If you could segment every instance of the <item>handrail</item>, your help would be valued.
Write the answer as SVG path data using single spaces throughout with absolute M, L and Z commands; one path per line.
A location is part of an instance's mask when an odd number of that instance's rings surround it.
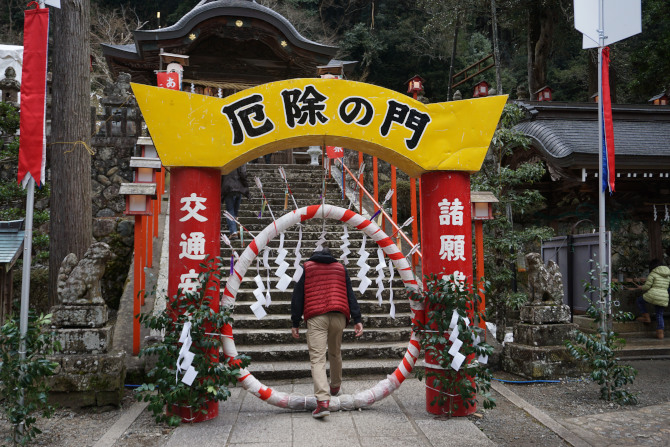
M 338 159 L 341 167 L 345 170 L 358 186 L 363 193 L 372 201 L 376 208 L 380 210 L 382 215 L 389 221 L 394 229 L 395 233 L 399 234 L 409 245 L 409 246 L 413 247 L 414 245 L 407 235 L 402 231 L 389 215 L 385 212 L 381 206 L 364 187 L 358 180 L 354 174 L 350 170 L 343 162 L 341 159 Z M 421 250 L 417 250 L 416 253 L 421 259 L 422 257 Z M 361 213 L 363 208 L 360 203 Z

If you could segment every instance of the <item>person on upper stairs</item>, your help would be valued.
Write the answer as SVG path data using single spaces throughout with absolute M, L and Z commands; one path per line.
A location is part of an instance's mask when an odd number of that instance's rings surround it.
M 658 339 L 664 339 L 664 308 L 668 306 L 669 298 L 668 288 L 670 284 L 670 268 L 662 264 L 660 260 L 655 259 L 650 262 L 649 268 L 650 272 L 644 284 L 638 288 L 645 293 L 637 299 L 637 305 L 642 315 L 636 319 L 644 323 L 650 323 L 651 319 L 646 307 L 646 302 L 654 305 L 656 314 L 657 326 L 656 335 Z
M 249 190 L 247 178 L 246 164 L 230 172 L 229 174 L 222 176 L 221 191 L 221 199 L 225 207 L 226 211 L 236 218 L 238 217 L 242 195 L 249 199 Z M 229 239 L 237 239 L 239 236 L 236 221 L 226 218 L 229 231 Z
M 353 318 L 355 336 L 360 337 L 363 332 L 363 327 L 360 308 L 353 290 L 350 278 L 344 266 L 335 259 L 325 242 L 322 249 L 317 251 L 305 262 L 303 275 L 294 288 L 291 305 L 292 337 L 299 339 L 299 327 L 303 314 L 307 325 L 307 339 L 314 389 L 317 400 L 317 407 L 312 414 L 314 418 L 321 418 L 330 414 L 329 409 L 330 398 L 340 392 L 342 377 L 342 365 L 341 346 L 343 330 Z M 326 350 L 330 364 L 330 384 L 328 383 L 326 369 Z

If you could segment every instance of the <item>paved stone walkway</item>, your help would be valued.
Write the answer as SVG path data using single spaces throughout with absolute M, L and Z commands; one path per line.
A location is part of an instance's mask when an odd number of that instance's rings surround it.
M 483 447 L 495 445 L 471 422 L 465 418 L 439 420 L 425 411 L 425 398 L 424 383 L 414 379 L 407 381 L 393 394 L 369 409 L 333 412 L 330 416 L 319 420 L 312 418 L 310 412 L 285 410 L 270 405 L 246 391 L 236 388 L 231 398 L 220 404 L 220 416 L 214 420 L 192 425 L 182 424 L 174 432 L 166 447 L 196 446 L 201 447 L 216 446 L 243 447 L 261 446 L 286 447 L 389 447 L 444 446 Z M 311 383 L 278 385 L 277 390 L 306 394 L 313 392 Z M 346 381 L 347 393 L 365 389 L 374 385 L 377 381 Z

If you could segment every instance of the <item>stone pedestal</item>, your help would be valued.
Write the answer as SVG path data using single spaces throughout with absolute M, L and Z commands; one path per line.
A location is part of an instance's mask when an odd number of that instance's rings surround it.
M 65 260 L 59 272 L 59 298 L 60 304 L 52 308 L 52 327 L 55 334 L 54 340 L 59 342 L 61 348 L 59 352 L 48 358 L 58 364 L 55 375 L 49 378 L 50 392 L 49 400 L 63 406 L 74 407 L 119 405 L 123 396 L 126 367 L 125 362 L 125 352 L 110 352 L 113 332 L 113 325 L 109 323 L 107 307 L 100 293 L 100 279 L 104 271 L 105 262 L 109 257 L 109 247 L 103 243 L 95 243 L 89 249 L 83 259 L 79 260 L 71 254 Z
M 553 304 L 527 305 L 521 308 L 520 317 L 522 321 L 514 326 L 514 342 L 505 344 L 502 356 L 502 366 L 503 370 L 531 379 L 554 379 L 562 377 L 578 375 L 584 372 L 582 365 L 576 361 L 568 352 L 563 343 L 567 340 L 573 340 L 577 328 L 576 324 L 570 323 L 570 311 L 567 305 Z

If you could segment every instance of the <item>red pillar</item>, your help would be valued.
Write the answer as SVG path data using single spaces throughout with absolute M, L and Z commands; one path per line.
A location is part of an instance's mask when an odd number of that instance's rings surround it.
M 483 220 L 474 220 L 475 234 L 476 264 L 476 281 L 479 297 L 480 295 L 481 300 L 478 307 L 478 311 L 483 317 L 485 310 L 485 296 L 483 288 L 484 268 L 483 232 Z M 485 322 L 483 318 L 479 322 L 479 327 L 485 330 Z
M 219 169 L 207 168 L 176 167 L 171 169 L 170 200 L 170 212 L 168 296 L 170 301 L 177 295 L 179 285 L 189 283 L 189 278 L 182 279 L 182 275 L 187 275 L 192 268 L 198 274 L 201 270 L 199 264 L 203 262 L 205 254 L 211 258 L 220 256 L 221 201 L 220 190 L 221 175 Z M 204 238 L 204 252 L 189 253 L 188 255 L 180 257 L 184 250 L 182 242 L 192 237 L 200 237 L 190 233 L 202 233 Z M 210 306 L 218 311 L 219 295 L 218 285 L 216 290 L 211 293 L 211 297 L 216 297 Z
M 398 224 L 397 207 L 397 169 L 395 166 L 391 166 L 391 177 L 392 189 L 394 190 L 394 194 L 392 198 L 392 218 L 394 223 Z
M 377 157 L 373 157 L 373 193 L 375 202 L 379 203 L 379 194 L 378 173 L 378 159 Z M 379 207 L 375 204 L 375 212 L 378 211 Z
M 142 297 L 144 293 L 144 277 L 145 251 L 144 216 L 139 215 L 135 216 L 134 235 L 134 254 L 133 267 L 134 265 L 133 278 L 133 355 L 138 356 L 140 348 L 140 328 L 139 315 L 141 311 L 141 307 Z
M 422 269 L 423 275 L 437 274 L 438 278 L 447 275 L 462 276 L 468 284 L 472 284 L 472 231 L 470 193 L 470 176 L 467 172 L 453 171 L 434 171 L 421 175 L 421 244 L 423 248 Z M 443 409 L 430 405 L 435 394 L 427 387 L 426 404 L 427 411 L 436 414 L 441 414 Z M 463 406 L 452 415 L 463 416 L 476 412 L 476 405 L 467 408 Z M 439 368 L 429 368 L 430 364 L 438 364 L 426 353 L 426 371 L 439 372 Z M 452 210 L 448 218 L 443 214 L 448 210 Z M 458 209 L 452 208 L 455 201 Z M 427 283 L 424 278 L 424 288 Z M 427 378 L 427 383 L 432 379 Z
M 416 186 L 416 178 L 410 178 L 410 186 L 411 208 L 411 213 L 413 218 L 412 227 L 412 242 L 414 246 L 418 243 L 418 216 L 417 209 Z M 412 268 L 414 272 L 416 265 L 418 262 L 418 254 L 415 253 L 412 257 Z
M 362 216 L 363 213 L 363 187 L 359 188 L 359 201 L 360 207 L 359 211 Z M 364 157 L 362 152 L 359 152 L 358 167 L 360 171 L 361 166 L 364 162 Z M 365 184 L 364 183 L 364 174 L 365 173 L 361 172 L 358 179 L 361 185 Z
M 168 306 L 171 306 L 179 292 L 197 282 L 197 277 L 202 270 L 199 264 L 203 263 L 206 255 L 211 259 L 220 256 L 221 202 L 220 190 L 221 174 L 219 169 L 208 168 L 174 167 L 171 171 L 169 229 Z M 218 313 L 220 299 L 219 284 L 215 281 L 208 286 L 207 296 L 211 298 L 210 307 Z M 218 417 L 218 405 L 211 400 L 207 406 L 208 414 L 201 420 L 208 420 Z M 187 245 L 182 243 L 194 238 L 203 240 L 202 251 L 198 248 L 189 250 Z M 218 349 L 214 348 L 208 352 L 213 357 L 218 358 Z M 200 243 L 191 245 L 201 247 Z

